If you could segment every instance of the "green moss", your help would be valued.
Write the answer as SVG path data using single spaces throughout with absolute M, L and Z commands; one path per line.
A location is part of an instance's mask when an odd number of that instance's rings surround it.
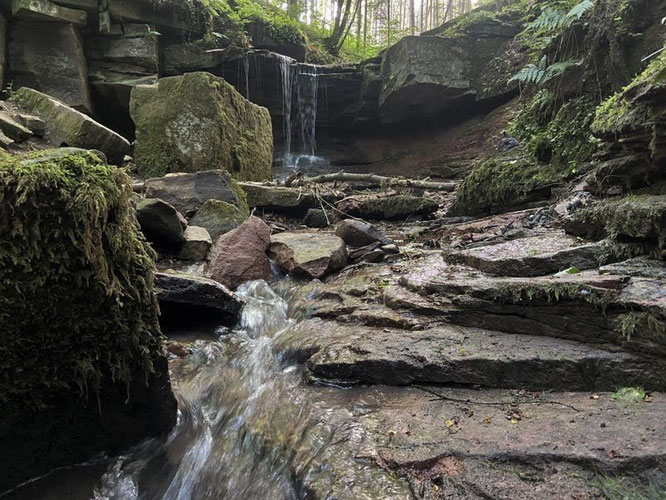
M 93 153 L 60 154 L 56 152 L 43 152 L 0 160 L 0 237 L 3 243 L 0 249 L 0 327 L 3 337 L 0 347 L 0 401 L 5 412 L 46 409 L 77 392 L 84 396 L 97 391 L 104 382 L 119 382 L 127 384 L 139 374 L 150 375 L 154 360 L 161 355 L 161 337 L 158 321 L 158 308 L 153 291 L 154 255 L 139 232 L 131 197 L 131 181 L 123 170 L 105 164 Z
M 526 100 L 511 123 L 508 130 L 509 134 L 517 138 L 538 161 L 554 164 L 559 170 L 569 168 L 571 174 L 575 174 L 585 162 L 590 160 L 598 145 L 591 133 L 590 128 L 595 116 L 595 110 L 598 102 L 595 98 L 583 95 L 561 104 L 552 92 L 544 89 Z
M 666 86 L 666 51 L 664 51 L 641 73 L 637 76 L 620 92 L 610 97 L 597 108 L 592 130 L 600 136 L 610 136 L 654 126 L 657 119 L 654 109 L 645 102 L 635 99 L 659 88 Z
M 202 205 L 194 216 L 190 221 L 191 225 L 205 228 L 210 235 L 212 240 L 216 241 L 219 236 L 232 230 L 241 225 L 247 219 L 248 215 L 247 211 L 243 211 L 234 205 L 220 200 L 209 200 Z
M 549 187 L 567 177 L 567 171 L 551 165 L 540 164 L 527 155 L 521 157 L 497 157 L 489 159 L 474 167 L 461 184 L 456 195 L 456 200 L 450 212 L 457 214 L 478 214 L 492 212 L 513 206 L 518 206 L 542 197 L 540 191 L 549 192 Z

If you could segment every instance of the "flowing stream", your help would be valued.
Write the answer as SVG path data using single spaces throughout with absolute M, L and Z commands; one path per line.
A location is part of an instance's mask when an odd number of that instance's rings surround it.
M 279 352 L 279 340 L 297 326 L 298 320 L 290 317 L 288 304 L 264 281 L 246 283 L 236 292 L 247 301 L 240 324 L 231 331 L 220 330 L 218 339 L 198 340 L 193 355 L 171 362 L 171 375 L 180 410 L 177 425 L 167 439 L 153 439 L 143 443 L 124 456 L 116 458 L 104 474 L 92 497 L 96 500 L 170 499 L 257 499 L 344 498 L 364 499 L 404 497 L 405 485 L 359 457 L 369 454 L 367 437 L 357 417 L 373 411 L 372 402 L 349 391 L 326 387 L 314 387 L 305 383 L 301 367 Z

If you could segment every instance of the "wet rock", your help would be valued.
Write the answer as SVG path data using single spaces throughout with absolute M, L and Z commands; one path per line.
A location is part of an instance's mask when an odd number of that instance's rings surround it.
M 181 173 L 169 174 L 163 177 L 147 179 L 145 182 L 146 196 L 152 198 L 160 198 L 169 203 L 186 216 L 190 216 L 195 212 L 208 200 L 219 200 L 234 205 L 242 211 L 247 210 L 244 199 L 244 193 L 232 179 L 229 173 L 222 170 L 211 170 L 192 173 Z
M 445 257 L 449 262 L 464 264 L 488 273 L 503 276 L 541 276 L 558 272 L 565 269 L 574 268 L 584 270 L 598 267 L 600 261 L 607 251 L 603 243 L 587 243 L 568 236 L 561 232 L 550 232 L 537 236 L 513 240 L 503 243 L 478 247 L 467 250 L 448 252 Z
M 385 253 L 381 249 L 377 248 L 373 250 L 366 253 L 357 259 L 359 262 L 363 262 L 376 263 L 384 261 Z
M 270 253 L 280 267 L 293 274 L 309 278 L 321 278 L 333 271 L 340 269 L 347 263 L 347 256 L 345 243 L 341 238 L 332 235 L 305 233 L 291 233 L 287 232 L 271 236 Z
M 269 247 L 271 239 L 269 227 L 260 219 L 256 217 L 251 217 L 237 228 L 221 236 L 216 243 L 205 272 L 209 277 L 233 290 L 246 281 L 257 280 L 269 280 L 271 276 L 270 262 L 266 253 Z
M 214 280 L 180 273 L 156 273 L 156 294 L 160 303 L 161 317 L 161 324 L 167 329 L 174 329 L 185 324 L 189 326 L 215 321 L 219 321 L 230 326 L 235 325 L 239 318 L 244 304 L 240 299 L 227 288 Z
M 355 247 L 363 247 L 378 242 L 384 245 L 388 245 L 393 242 L 375 227 L 367 222 L 353 219 L 348 219 L 339 223 L 336 230 L 336 235 L 343 239 L 347 245 Z
M 235 205 L 219 200 L 208 200 L 199 208 L 194 216 L 190 221 L 191 224 L 205 228 L 208 232 L 212 240 L 216 241 L 219 236 L 228 232 L 240 226 L 247 218 L 248 214 L 243 212 Z
M 241 96 L 232 86 L 222 79 L 207 73 L 200 72 L 159 79 L 158 84 L 137 86 L 131 91 L 130 112 L 136 127 L 135 159 L 139 174 L 146 176 L 162 175 L 172 172 L 193 172 L 215 168 L 226 170 L 240 180 L 266 180 L 272 177 L 273 136 L 270 116 L 267 110 L 252 103 Z
M 306 214 L 304 218 L 304 222 L 308 227 L 313 228 L 327 228 L 330 224 L 330 220 L 327 216 L 326 212 L 321 209 L 309 209 Z
M 191 225 L 188 225 L 184 232 L 184 236 L 185 240 L 181 246 L 178 255 L 178 259 L 190 261 L 201 261 L 205 260 L 212 247 L 212 240 L 207 230 L 204 228 Z
M 54 98 L 32 89 L 23 87 L 12 96 L 12 101 L 19 105 L 25 111 L 36 114 L 46 123 L 46 137 L 49 142 L 57 146 L 68 146 L 86 149 L 95 149 L 103 152 L 111 163 L 120 164 L 131 149 L 128 141 L 119 135 L 88 117 Z
M 7 137 L 16 142 L 23 142 L 33 136 L 31 130 L 30 130 L 18 122 L 11 116 L 8 113 L 0 111 L 0 129 Z
M 25 21 L 17 21 L 9 24 L 8 62 L 9 69 L 8 80 L 13 83 L 13 88 L 29 87 L 42 92 L 75 109 L 91 113 L 92 107 L 87 82 L 87 66 L 83 46 L 83 40 L 77 28 L 69 23 L 56 23 Z M 48 122 L 53 119 L 49 116 L 43 116 L 40 110 L 34 110 L 43 119 Z M 69 146 L 92 147 L 70 142 L 66 142 Z M 58 147 L 63 142 L 52 141 Z M 63 128 L 63 123 L 52 128 Z
M 138 202 L 137 207 L 137 218 L 143 232 L 148 240 L 159 246 L 172 249 L 178 247 L 186 241 L 184 231 L 187 226 L 187 222 L 181 214 L 171 205 L 159 199 L 153 198 L 147 198 Z
M 407 385 L 415 383 L 450 384 L 476 384 L 487 387 L 557 390 L 613 390 L 622 385 L 648 387 L 654 390 L 662 390 L 665 385 L 666 363 L 651 357 L 606 350 L 576 342 L 531 335 L 515 335 L 471 328 L 444 326 L 416 333 L 402 331 L 398 334 L 381 328 L 357 327 L 353 333 L 341 333 L 334 323 L 313 320 L 298 327 L 301 335 L 313 337 L 303 341 L 317 351 L 307 362 L 307 368 L 315 377 L 345 382 L 397 385 Z
M 19 19 L 50 22 L 67 23 L 84 27 L 87 25 L 87 13 L 82 10 L 76 10 L 61 6 L 48 0 L 12 0 L 12 12 L 13 16 Z
M 348 251 L 348 255 L 351 260 L 359 259 L 367 254 L 376 250 L 380 247 L 381 243 L 379 242 L 375 242 L 369 245 L 361 247 L 349 249 Z
M 591 400 L 589 393 L 554 392 L 534 393 L 509 390 L 481 390 L 434 387 L 408 388 L 374 387 L 370 389 L 351 389 L 355 401 L 364 401 L 371 393 L 377 409 L 360 417 L 361 424 L 381 446 L 381 456 L 391 464 L 391 468 L 408 475 L 413 491 L 436 491 L 444 498 L 508 498 L 536 500 L 542 498 L 594 498 L 601 495 L 599 487 L 627 481 L 627 473 L 644 485 L 653 472 L 655 463 L 661 463 L 666 456 L 659 403 L 666 400 L 662 394 L 655 395 L 656 405 L 643 402 L 628 407 L 615 401 L 610 393 L 601 393 Z M 610 479 L 598 481 L 599 469 Z
M 599 273 L 604 274 L 648 278 L 652 278 L 656 280 L 666 280 L 666 263 L 663 261 L 650 259 L 646 257 L 639 257 L 620 262 L 599 267 Z
M 362 218 L 382 220 L 390 220 L 405 219 L 411 216 L 426 215 L 432 214 L 439 208 L 438 203 L 433 200 L 425 198 L 406 195 L 396 195 L 383 197 L 369 196 L 355 196 L 346 198 L 337 203 L 336 207 L 343 213 L 348 215 Z

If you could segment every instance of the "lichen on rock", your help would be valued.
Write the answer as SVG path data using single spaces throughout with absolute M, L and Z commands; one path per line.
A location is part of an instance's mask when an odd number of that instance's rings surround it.
M 271 178 L 273 143 L 271 119 L 268 110 L 246 100 L 227 81 L 208 73 L 198 72 L 173 77 L 161 78 L 157 84 L 137 86 L 131 91 L 130 112 L 136 127 L 135 159 L 139 173 L 145 177 L 160 176 L 173 172 L 194 172 L 203 170 L 220 169 L 226 170 L 239 180 L 265 180 Z

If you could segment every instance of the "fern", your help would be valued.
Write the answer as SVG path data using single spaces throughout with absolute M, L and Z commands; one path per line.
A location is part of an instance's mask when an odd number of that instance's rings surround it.
M 583 0 L 570 9 L 565 16 L 565 24 L 571 24 L 574 20 L 578 20 L 587 12 L 593 8 L 594 4 L 593 0 Z

